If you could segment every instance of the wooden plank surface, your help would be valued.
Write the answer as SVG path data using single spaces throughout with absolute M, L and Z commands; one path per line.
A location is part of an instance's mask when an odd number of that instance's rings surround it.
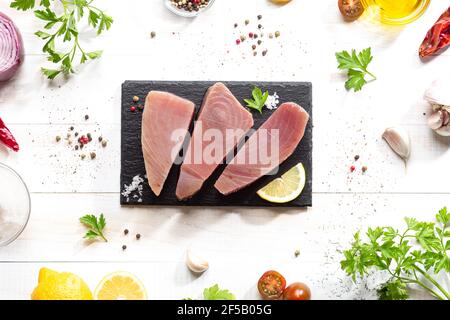
M 147 286 L 150 298 L 175 299 L 198 295 L 204 287 L 216 283 L 231 290 L 240 298 L 257 298 L 255 283 L 261 272 L 275 268 L 286 274 L 288 281 L 304 281 L 312 286 L 314 298 L 373 298 L 376 281 L 356 286 L 340 271 L 339 263 L 354 231 L 370 225 L 401 225 L 404 215 L 430 220 L 438 209 L 448 204 L 450 189 L 446 167 L 450 160 L 450 140 L 437 137 L 428 128 L 424 114 L 430 110 L 421 95 L 436 77 L 445 76 L 450 67 L 450 50 L 426 64 L 418 59 L 417 50 L 426 32 L 449 4 L 444 1 L 433 1 L 424 16 L 413 24 L 400 28 L 385 27 L 365 20 L 349 23 L 342 22 L 334 0 L 318 1 L 293 1 L 285 7 L 275 7 L 265 0 L 218 0 L 208 12 L 193 20 L 171 16 L 159 1 L 128 0 L 126 5 L 119 1 L 95 0 L 99 7 L 106 8 L 115 19 L 114 27 L 102 37 L 94 39 L 89 35 L 82 38 L 88 49 L 105 49 L 103 59 L 86 65 L 76 77 L 49 83 L 38 72 L 47 61 L 41 50 L 43 43 L 32 34 L 43 25 L 30 13 L 18 12 L 8 8 L 9 1 L 0 2 L 0 10 L 11 16 L 22 31 L 26 45 L 26 61 L 16 78 L 0 87 L 0 114 L 21 143 L 21 152 L 13 155 L 0 146 L 0 161 L 12 166 L 24 177 L 32 193 L 32 214 L 30 223 L 22 236 L 11 246 L 0 249 L 0 298 L 28 299 L 36 280 L 39 267 L 46 266 L 75 272 L 86 278 L 92 288 L 108 272 L 120 269 L 135 273 Z M 200 208 L 121 208 L 119 204 L 120 140 L 120 84 L 127 79 L 190 80 L 213 80 L 218 78 L 230 81 L 311 81 L 314 85 L 314 137 L 313 210 L 272 210 L 232 208 L 208 209 L 208 215 Z M 374 57 L 371 67 L 378 79 L 358 93 L 344 91 L 344 77 L 336 68 L 334 53 L 344 49 L 361 49 L 372 46 Z M 267 31 L 280 30 L 281 38 L 266 44 L 269 51 L 266 57 L 252 57 L 248 47 L 234 45 L 238 36 L 251 30 L 232 27 L 234 23 L 254 18 L 261 13 Z M 80 155 L 65 144 L 55 142 L 56 135 L 65 135 L 71 125 L 84 132 L 101 134 L 108 139 L 107 149 L 91 146 L 98 154 L 95 161 L 80 161 Z M 403 124 L 410 133 L 414 145 L 407 169 L 380 138 L 385 127 Z M 82 239 L 83 230 L 77 219 L 85 213 L 107 214 L 110 242 L 86 244 Z M 183 256 L 187 247 L 196 247 L 209 258 L 213 267 L 199 280 L 192 277 L 183 264 Z M 125 241 L 121 232 L 126 226 L 143 234 L 141 242 L 126 240 L 130 249 L 123 253 L 120 248 Z M 354 174 L 348 173 L 356 153 L 361 157 Z M 297 247 L 302 252 L 299 260 L 292 257 Z M 362 164 L 370 168 L 364 176 L 360 171 Z M 154 39 L 149 38 L 152 30 L 158 34 Z

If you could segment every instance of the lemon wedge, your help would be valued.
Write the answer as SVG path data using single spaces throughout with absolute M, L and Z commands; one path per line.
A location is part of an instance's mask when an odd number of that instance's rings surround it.
M 130 273 L 121 271 L 112 273 L 104 277 L 97 287 L 94 294 L 94 298 L 97 300 L 147 300 L 147 294 L 144 286 L 140 280 Z
M 256 193 L 263 199 L 273 203 L 286 203 L 291 201 L 299 197 L 303 190 L 305 185 L 306 178 L 305 170 L 301 162 L 299 163 L 284 174 L 281 177 L 274 180 L 264 187 Z

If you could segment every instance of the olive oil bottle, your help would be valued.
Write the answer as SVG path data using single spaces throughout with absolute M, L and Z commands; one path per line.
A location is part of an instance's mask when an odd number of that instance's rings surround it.
M 382 23 L 396 25 L 402 25 L 410 23 L 418 19 L 425 11 L 429 4 L 430 0 L 362 0 L 364 6 L 365 6 L 368 13 L 372 18 L 378 20 Z

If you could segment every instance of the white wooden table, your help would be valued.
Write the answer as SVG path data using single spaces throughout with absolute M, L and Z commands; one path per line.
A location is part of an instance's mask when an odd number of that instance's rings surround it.
M 192 21 L 172 16 L 159 0 L 97 1 L 100 8 L 106 8 L 115 20 L 112 30 L 94 41 L 87 38 L 87 46 L 93 49 L 105 49 L 103 59 L 85 66 L 79 74 L 65 82 L 48 83 L 40 74 L 39 69 L 46 62 L 41 50 L 42 42 L 32 34 L 41 26 L 31 13 L 16 12 L 7 6 L 10 1 L 2 0 L 0 10 L 13 18 L 23 33 L 27 54 L 25 63 L 13 81 L 0 86 L 0 114 L 21 143 L 21 151 L 15 155 L 0 146 L 0 161 L 12 166 L 23 176 L 32 193 L 32 214 L 27 228 L 16 242 L 0 250 L 0 299 L 28 299 L 37 281 L 38 270 L 43 266 L 80 274 L 93 290 L 103 276 L 112 271 L 123 270 L 136 274 L 146 285 L 150 299 L 177 299 L 199 296 L 204 287 L 217 284 L 234 292 L 239 299 L 258 299 L 255 283 L 265 270 L 275 269 L 283 273 L 289 282 L 299 281 L 308 282 L 316 299 L 357 299 L 374 297 L 373 284 L 354 286 L 340 269 L 341 251 L 349 246 L 353 233 L 363 227 L 388 224 L 401 227 L 404 215 L 432 221 L 436 211 L 450 202 L 450 189 L 448 168 L 450 139 L 439 138 L 428 129 L 424 114 L 429 108 L 422 98 L 423 92 L 434 79 L 450 70 L 450 50 L 425 65 L 419 60 L 417 50 L 426 32 L 448 5 L 448 1 L 433 0 L 429 9 L 420 20 L 404 28 L 385 27 L 362 20 L 351 24 L 342 23 L 335 0 L 317 1 L 296 0 L 284 7 L 276 7 L 263 0 L 218 0 L 210 10 Z M 127 208 L 119 206 L 120 138 L 120 89 L 122 81 L 139 79 L 173 80 L 257 80 L 312 81 L 314 93 L 314 139 L 313 208 L 302 210 L 183 208 Z M 358 93 L 345 92 L 342 74 L 337 70 L 334 52 L 345 49 L 361 49 L 372 46 L 375 59 L 370 67 L 379 78 Z M 257 17 L 261 13 L 266 30 L 280 30 L 281 37 L 268 43 L 268 56 L 253 57 L 246 46 L 236 46 L 234 42 L 238 35 L 232 24 Z M 55 143 L 55 136 L 64 134 L 71 125 L 100 133 L 110 141 L 107 148 L 99 150 L 96 161 L 82 161 L 63 144 Z M 380 136 L 386 127 L 399 124 L 408 128 L 413 142 L 412 156 L 406 172 L 401 160 L 392 153 Z M 78 217 L 88 213 L 105 213 L 109 243 L 96 242 L 89 244 L 82 239 L 85 230 L 78 222 Z M 183 264 L 186 248 L 194 248 L 208 258 L 212 268 L 200 277 L 193 276 Z M 348 171 L 356 154 L 360 155 L 355 174 Z M 362 165 L 369 166 L 366 175 L 359 172 Z M 142 233 L 141 241 L 133 240 L 133 234 Z M 131 236 L 122 236 L 125 228 L 130 230 Z M 300 258 L 293 257 L 296 249 L 301 251 Z M 149 38 L 152 30 L 158 35 L 153 39 Z M 124 243 L 129 247 L 124 253 L 121 248 Z

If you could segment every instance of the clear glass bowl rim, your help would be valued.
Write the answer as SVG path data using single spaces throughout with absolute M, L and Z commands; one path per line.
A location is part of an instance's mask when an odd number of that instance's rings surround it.
M 425 12 L 428 7 L 429 7 L 431 0 L 420 0 L 420 4 L 414 12 L 413 12 L 408 16 L 401 18 L 396 19 L 392 18 L 384 17 L 384 19 L 382 19 L 382 22 L 389 25 L 405 25 L 413 22 L 419 19 Z M 378 5 L 375 0 L 362 0 L 362 3 L 365 9 L 367 9 L 372 6 L 378 6 Z
M 31 199 L 29 190 L 26 184 L 23 179 L 14 169 L 9 166 L 5 164 L 0 162 L 0 168 L 9 171 L 15 176 L 18 178 L 18 179 L 22 184 L 26 192 L 27 197 L 28 201 L 28 211 L 26 219 L 19 230 L 10 238 L 2 242 L 0 242 L 0 248 L 8 245 L 15 241 L 23 232 L 25 229 L 29 221 L 31 213 Z

